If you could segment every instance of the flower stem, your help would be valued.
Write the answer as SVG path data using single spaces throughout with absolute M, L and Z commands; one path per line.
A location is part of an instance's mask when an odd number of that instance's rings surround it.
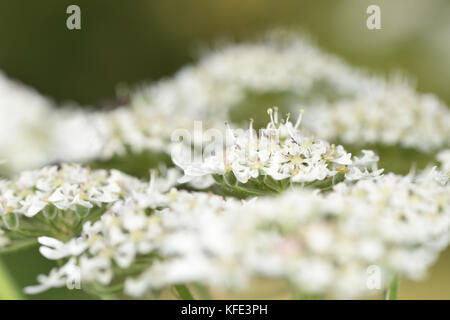
M 0 299 L 5 300 L 16 300 L 23 299 L 20 289 L 17 288 L 8 271 L 1 260 L 0 261 Z
M 180 297 L 181 299 L 186 300 L 195 300 L 195 299 L 186 285 L 182 284 L 180 284 L 174 286 L 176 291 Z
M 195 284 L 194 286 L 198 295 L 199 299 L 204 300 L 210 300 L 211 298 L 208 291 L 206 287 L 200 284 Z
M 397 300 L 398 296 L 398 294 L 400 278 L 399 274 L 395 273 L 392 278 L 391 282 L 388 289 L 386 291 L 385 296 L 385 300 Z

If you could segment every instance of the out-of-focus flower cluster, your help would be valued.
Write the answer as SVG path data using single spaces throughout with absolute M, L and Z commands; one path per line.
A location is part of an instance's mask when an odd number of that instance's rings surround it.
M 196 65 L 185 67 L 172 78 L 140 91 L 144 100 L 154 104 L 173 108 L 195 110 L 207 116 L 211 114 L 226 119 L 233 107 L 239 106 L 248 99 L 250 94 L 260 95 L 274 93 L 284 96 L 283 103 L 287 104 L 292 112 L 296 111 L 299 105 L 305 105 L 306 112 L 305 116 L 306 120 L 304 128 L 320 138 L 359 145 L 378 143 L 388 145 L 398 145 L 423 151 L 435 151 L 450 144 L 450 111 L 448 107 L 431 94 L 418 94 L 413 87 L 400 77 L 387 80 L 348 65 L 336 57 L 325 53 L 305 39 L 294 34 L 276 31 L 270 34 L 261 41 L 226 46 L 205 54 Z
M 49 138 L 45 124 L 48 116 L 51 112 L 53 106 L 50 101 L 43 97 L 33 90 L 23 86 L 9 79 L 0 71 L 0 118 L 2 121 L 0 128 L 0 159 L 8 160 L 0 166 L 0 169 L 4 169 L 8 165 L 12 171 L 34 166 L 37 163 L 45 163 L 46 159 L 45 152 Z
M 123 106 L 109 111 L 84 111 L 75 106 L 69 105 L 60 109 L 56 109 L 52 102 L 30 89 L 12 81 L 0 73 L 0 117 L 5 120 L 0 129 L 0 158 L 7 160 L 0 168 L 0 172 L 7 173 L 36 168 L 53 162 L 85 162 L 95 160 L 109 159 L 115 155 L 135 154 L 147 150 L 170 153 L 170 137 L 173 131 L 179 128 L 191 129 L 195 118 L 189 117 L 178 112 L 176 118 L 174 110 L 170 110 L 156 106 L 142 105 Z M 204 121 L 206 127 L 213 121 Z
M 172 78 L 149 85 L 130 93 L 130 103 L 109 111 L 84 111 L 74 106 L 55 110 L 53 103 L 31 90 L 7 79 L 4 75 L 0 75 L 0 116 L 5 119 L 0 140 L 0 157 L 8 160 L 5 168 L 15 171 L 37 167 L 55 161 L 88 161 L 94 159 L 108 159 L 117 154 L 122 155 L 128 152 L 137 153 L 145 150 L 170 152 L 170 136 L 177 127 L 191 129 L 194 119 L 203 121 L 205 127 L 218 127 L 225 121 L 230 121 L 230 112 L 249 99 L 251 95 L 277 94 L 283 97 L 279 102 L 295 113 L 302 104 L 306 110 L 304 129 L 322 139 L 360 145 L 377 143 L 385 145 L 397 145 L 429 152 L 450 146 L 450 110 L 432 94 L 419 94 L 401 78 L 386 80 L 350 66 L 333 56 L 323 52 L 304 38 L 285 32 L 272 32 L 260 41 L 231 45 L 213 50 L 202 56 L 198 63 L 185 67 Z M 260 105 L 264 110 L 268 105 Z M 9 139 L 12 134 L 16 139 Z
M 362 94 L 356 99 L 347 99 L 329 104 L 323 104 L 309 109 L 308 117 L 317 121 L 308 121 L 309 129 L 327 139 L 338 139 L 344 143 L 355 144 L 368 144 L 397 145 L 407 148 L 413 148 L 425 152 L 435 151 L 450 144 L 450 109 L 432 95 L 418 95 L 410 86 L 400 82 L 393 81 L 374 83 L 370 88 L 370 93 Z
M 442 169 L 443 172 L 450 176 L 450 149 L 448 149 L 440 152 L 437 156 L 438 161 L 441 163 Z

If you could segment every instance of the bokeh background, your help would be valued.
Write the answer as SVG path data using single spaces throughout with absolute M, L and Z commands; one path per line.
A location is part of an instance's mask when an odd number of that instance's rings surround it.
M 0 0 L 0 67 L 9 77 L 17 79 L 60 103 L 73 101 L 87 108 L 103 107 L 113 102 L 118 85 L 136 86 L 170 76 L 184 65 L 195 61 L 198 52 L 217 43 L 251 39 L 274 27 L 294 28 L 306 34 L 323 49 L 340 56 L 352 64 L 383 74 L 401 71 L 415 81 L 419 91 L 434 93 L 450 106 L 450 1 L 446 0 L 303 0 L 193 0 L 144 0 L 122 1 L 92 0 L 77 1 L 73 0 Z M 400 292 L 400 299 L 450 299 L 450 251 L 446 251 L 431 272 L 426 281 L 417 283 L 402 282 Z M 34 283 L 37 274 L 47 272 L 52 265 L 33 250 L 7 255 L 3 260 L 14 280 L 21 286 Z M 366 26 L 366 10 L 369 4 L 378 4 L 381 9 L 382 30 L 368 30 Z M 81 30 L 71 31 L 66 28 L 66 7 L 75 3 L 81 7 Z M 79 291 L 53 290 L 46 293 L 26 298 L 90 298 Z

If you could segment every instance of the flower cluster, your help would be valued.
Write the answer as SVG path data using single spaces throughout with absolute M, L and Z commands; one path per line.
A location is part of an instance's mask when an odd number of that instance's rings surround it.
M 14 213 L 23 215 L 27 217 L 32 217 L 46 208 L 51 207 L 61 210 L 70 210 L 75 211 L 80 207 L 88 209 L 118 200 L 120 196 L 131 191 L 138 192 L 141 187 L 138 180 L 127 176 L 116 170 L 109 172 L 105 170 L 92 170 L 76 165 L 64 165 L 60 167 L 51 166 L 38 170 L 22 172 L 19 176 L 12 180 L 4 180 L 0 186 L 1 193 L 0 200 L 0 214 Z
M 385 289 L 402 276 L 415 280 L 422 278 L 441 252 L 450 243 L 450 148 L 450 110 L 434 96 L 419 94 L 404 81 L 386 80 L 349 66 L 335 57 L 324 53 L 304 39 L 289 33 L 277 32 L 258 42 L 233 45 L 205 54 L 197 64 L 185 67 L 173 77 L 129 93 L 129 103 L 107 111 L 87 111 L 75 106 L 56 107 L 47 98 L 0 75 L 0 117 L 6 118 L 0 130 L 0 173 L 22 172 L 13 178 L 0 181 L 0 253 L 38 242 L 42 256 L 59 263 L 48 275 L 39 275 L 37 284 L 24 290 L 31 295 L 53 288 L 80 284 L 85 291 L 101 296 L 152 298 L 167 288 L 196 285 L 212 290 L 237 291 L 250 288 L 254 279 L 273 279 L 285 285 L 294 297 L 358 297 L 373 293 L 368 283 L 368 270 L 378 270 L 381 277 L 374 287 Z M 152 173 L 150 182 L 142 181 L 116 170 L 94 170 L 78 165 L 43 166 L 51 163 L 84 162 L 109 159 L 116 155 L 127 156 L 153 150 L 171 155 L 173 163 L 184 171 L 183 178 L 178 168 L 169 169 L 161 180 Z M 354 156 L 336 142 L 360 146 L 366 144 L 397 145 L 426 152 L 442 151 L 436 155 L 440 165 L 404 176 L 385 174 L 378 167 L 379 158 L 372 150 L 362 150 L 362 156 Z M 309 107 L 296 121 L 280 118 L 277 107 L 267 110 L 271 121 L 261 130 L 258 117 L 246 130 L 237 129 L 236 109 L 257 96 L 274 94 L 292 113 L 301 104 Z M 194 128 L 193 141 L 185 139 L 178 145 L 174 136 Z M 201 119 L 202 129 L 211 129 L 197 141 L 197 119 Z M 220 138 L 209 145 L 206 138 Z M 196 151 L 204 151 L 200 160 Z
M 448 107 L 431 94 L 418 94 L 410 84 L 399 76 L 388 80 L 348 65 L 336 57 L 325 53 L 305 39 L 292 33 L 277 30 L 268 34 L 262 41 L 234 44 L 214 50 L 203 56 L 197 64 L 185 67 L 172 78 L 141 90 L 134 95 L 150 103 L 178 110 L 188 109 L 204 118 L 213 117 L 228 119 L 232 109 L 250 99 L 252 95 L 277 94 L 282 97 L 275 103 L 288 105 L 291 112 L 297 110 L 299 104 L 308 106 L 306 115 L 307 119 L 305 126 L 312 134 L 324 139 L 360 145 L 376 143 L 413 148 L 426 152 L 435 151 L 450 144 L 450 111 Z
M 305 39 L 290 33 L 277 31 L 271 33 L 261 41 L 230 45 L 210 52 L 202 57 L 197 64 L 185 67 L 172 78 L 149 85 L 130 93 L 130 103 L 109 111 L 85 111 L 75 105 L 56 109 L 53 103 L 30 89 L 17 84 L 0 73 L 0 116 L 7 120 L 1 128 L 0 143 L 0 156 L 9 160 L 5 168 L 13 171 L 34 168 L 56 161 L 87 161 L 95 159 L 108 159 L 117 154 L 122 155 L 129 151 L 136 153 L 146 150 L 170 153 L 170 135 L 177 128 L 191 129 L 194 119 L 201 119 L 206 127 L 216 127 L 224 121 L 230 121 L 232 109 L 250 99 L 252 94 L 277 94 L 283 96 L 278 102 L 293 112 L 297 110 L 299 104 L 308 106 L 304 128 L 319 138 L 359 145 L 378 143 L 386 145 L 399 145 L 428 152 L 437 150 L 450 144 L 449 109 L 434 96 L 417 94 L 411 86 L 403 81 L 388 81 L 352 67 L 333 56 L 325 53 Z M 15 138 L 13 144 L 8 137 L 13 134 Z
M 178 112 L 175 118 L 174 113 L 169 110 L 150 105 L 141 106 L 137 105 L 123 106 L 111 111 L 85 113 L 75 110 L 63 110 L 59 112 L 52 130 L 52 149 L 50 153 L 55 161 L 86 161 L 99 159 L 106 160 L 116 155 L 137 154 L 146 151 L 170 153 L 170 142 L 171 134 L 176 130 L 182 128 L 187 130 L 193 127 L 193 118 Z M 205 121 L 205 126 L 212 126 L 211 121 Z
M 319 105 L 308 109 L 308 117 L 311 121 L 307 121 L 306 129 L 326 139 L 338 140 L 346 143 L 359 145 L 368 144 L 399 145 L 405 148 L 413 148 L 425 152 L 435 151 L 450 144 L 450 110 L 435 97 L 431 95 L 417 95 L 411 87 L 399 82 L 373 84 L 370 94 L 359 93 L 358 98 Z
M 212 219 L 201 221 L 201 214 L 207 207 L 210 212 L 219 213 L 238 207 L 240 203 L 232 199 L 225 201 L 222 197 L 203 193 L 190 193 L 173 189 L 169 193 L 163 194 L 154 193 L 144 202 L 132 197 L 117 202 L 94 223 L 88 222 L 84 224 L 81 236 L 64 243 L 53 238 L 42 237 L 38 240 L 42 244 L 41 253 L 48 259 L 55 259 L 69 258 L 62 268 L 53 270 L 48 277 L 43 276 L 39 278 L 40 285 L 26 288 L 27 293 L 36 293 L 54 287 L 64 286 L 71 279 L 80 279 L 85 285 L 97 287 L 102 286 L 107 287 L 114 283 L 122 288 L 126 279 L 128 284 L 125 289 L 127 293 L 135 295 L 138 290 L 143 295 L 147 285 L 141 281 L 142 288 L 130 278 L 125 277 L 141 272 L 155 261 L 159 261 L 163 255 L 172 255 L 181 250 L 200 250 L 194 239 L 183 238 L 181 234 L 172 234 L 172 230 L 179 226 L 182 220 L 187 228 L 195 228 L 204 233 L 203 242 L 209 241 L 212 234 L 206 234 Z M 221 246 L 228 245 L 221 238 L 216 241 L 210 242 L 210 246 Z M 182 266 L 186 273 L 193 272 L 189 266 Z M 174 270 L 174 276 L 182 275 L 181 270 Z M 162 240 L 167 240 L 163 247 Z M 216 219 L 217 224 L 223 222 Z M 178 237 L 169 240 L 171 236 Z M 187 214 L 181 216 L 182 211 Z
M 340 173 L 341 177 L 352 180 L 379 175 L 383 170 L 377 170 L 378 157 L 371 151 L 364 150 L 364 155 L 360 158 L 352 158 L 341 145 L 335 146 L 325 141 L 304 135 L 298 130 L 302 117 L 303 110 L 295 124 L 291 123 L 288 118 L 284 123 L 279 121 L 277 108 L 268 110 L 271 120 L 265 129 L 259 130 L 259 135 L 253 130 L 251 121 L 248 131 L 227 129 L 227 136 L 228 140 L 224 151 L 219 150 L 198 163 L 189 161 L 190 159 L 184 155 L 174 154 L 173 161 L 184 170 L 185 175 L 179 182 L 187 182 L 193 179 L 207 175 L 213 175 L 225 188 L 237 191 L 243 191 L 250 194 L 257 194 L 267 191 L 278 192 L 285 189 L 293 183 L 299 183 L 306 185 L 322 183 L 327 179 L 337 182 L 335 178 Z
M 449 242 L 450 220 L 450 188 L 437 184 L 432 179 L 416 181 L 411 177 L 388 175 L 374 179 L 360 181 L 352 186 L 341 184 L 337 186 L 336 192 L 323 196 L 310 192 L 295 190 L 274 198 L 262 198 L 225 214 L 216 215 L 215 219 L 222 218 L 220 223 L 208 223 L 203 231 L 200 222 L 181 220 L 178 225 L 178 230 L 168 237 L 162 247 L 174 248 L 174 239 L 196 244 L 190 248 L 170 249 L 176 255 L 161 263 L 153 265 L 138 278 L 128 282 L 128 294 L 138 295 L 144 281 L 150 288 L 179 283 L 201 283 L 220 289 L 243 289 L 252 277 L 263 277 L 284 279 L 302 295 L 330 295 L 334 297 L 353 297 L 371 293 L 366 284 L 368 276 L 367 268 L 374 265 L 380 269 L 382 277 L 381 287 L 385 287 L 396 273 L 415 279 L 423 277 L 427 269 Z M 213 219 L 214 212 L 204 210 L 202 219 Z M 216 248 L 210 244 L 219 243 L 223 245 Z M 205 241 L 203 236 L 205 232 L 210 236 Z
M 78 234 L 83 224 L 87 221 L 95 221 L 110 207 L 115 203 L 131 197 L 143 203 L 148 203 L 150 194 L 153 194 L 156 190 L 166 188 L 154 178 L 150 184 L 124 174 L 116 170 L 92 170 L 76 165 L 64 165 L 60 167 L 52 166 L 32 171 L 23 172 L 13 180 L 6 180 L 0 181 L 0 226 L 3 230 L 2 235 L 10 239 L 0 241 L 4 246 L 25 240 L 34 240 L 39 236 L 49 235 L 59 239 L 66 240 Z
M 0 127 L 0 158 L 7 161 L 0 167 L 0 171 L 10 170 L 17 171 L 26 168 L 32 167 L 37 163 L 43 163 L 47 160 L 45 150 L 48 145 L 49 135 L 47 131 L 46 122 L 50 115 L 53 107 L 52 102 L 43 97 L 33 90 L 7 78 L 5 74 L 0 71 L 0 119 L 2 119 L 2 124 Z
M 124 105 L 109 111 L 85 111 L 78 106 L 66 105 L 58 108 L 49 100 L 32 90 L 9 79 L 0 72 L 0 118 L 6 119 L 0 129 L 0 157 L 7 161 L 0 167 L 0 172 L 9 174 L 29 169 L 34 169 L 50 163 L 61 162 L 82 162 L 108 159 L 116 155 L 124 155 L 129 152 L 134 153 L 149 151 L 170 153 L 170 138 L 173 131 L 179 128 L 191 129 L 193 125 L 193 119 L 200 119 L 199 114 L 194 116 L 179 112 L 174 118 L 175 110 L 142 102 L 137 98 L 129 105 Z M 204 127 L 219 126 L 218 121 L 206 119 L 203 123 Z
M 382 276 L 380 287 L 384 288 L 397 273 L 415 279 L 423 277 L 427 269 L 450 241 L 450 190 L 448 185 L 438 183 L 431 177 L 400 176 L 389 174 L 351 184 L 343 183 L 337 185 L 334 191 L 323 195 L 305 189 L 289 191 L 275 198 L 267 197 L 244 203 L 204 193 L 190 193 L 174 189 L 145 209 L 135 204 L 118 202 L 96 224 L 86 223 L 81 236 L 64 244 L 49 238 L 41 238 L 41 253 L 50 259 L 67 258 L 64 267 L 53 270 L 48 277 L 41 276 L 37 287 L 29 287 L 27 291 L 32 292 L 65 285 L 68 280 L 79 277 L 84 285 L 120 283 L 119 291 L 133 297 L 143 297 L 171 285 L 195 283 L 222 290 L 244 289 L 255 278 L 272 278 L 286 281 L 295 293 L 301 296 L 317 295 L 348 298 L 371 293 L 367 286 L 368 268 L 372 266 L 379 268 Z

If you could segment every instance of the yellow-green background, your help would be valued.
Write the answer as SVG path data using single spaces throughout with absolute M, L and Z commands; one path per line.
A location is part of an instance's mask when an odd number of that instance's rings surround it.
M 121 83 L 132 85 L 159 79 L 171 75 L 184 64 L 193 62 L 197 51 L 218 41 L 237 41 L 253 37 L 272 27 L 300 28 L 325 50 L 338 54 L 354 65 L 366 67 L 376 72 L 386 74 L 400 69 L 416 80 L 419 91 L 435 93 L 450 106 L 450 1 L 446 0 L 319 0 L 127 0 L 108 1 L 102 0 L 67 1 L 63 0 L 0 0 L 0 68 L 9 76 L 20 80 L 59 102 L 74 101 L 87 106 L 105 106 L 114 98 L 116 86 Z M 419 283 L 402 283 L 400 298 L 450 298 L 450 252 L 446 252 L 432 270 L 427 281 Z M 47 272 L 51 265 L 35 249 L 6 256 L 4 261 L 17 283 L 22 286 L 34 283 L 37 274 Z M 66 27 L 66 9 L 69 4 L 78 4 L 81 8 L 82 31 L 69 31 Z M 381 8 L 382 30 L 369 31 L 366 27 L 366 9 L 369 4 L 378 4 Z M 54 290 L 31 298 L 87 298 L 83 293 Z M 401 158 L 397 160 L 393 167 L 402 166 Z M 0 279 L 0 290 L 6 283 L 4 279 Z

